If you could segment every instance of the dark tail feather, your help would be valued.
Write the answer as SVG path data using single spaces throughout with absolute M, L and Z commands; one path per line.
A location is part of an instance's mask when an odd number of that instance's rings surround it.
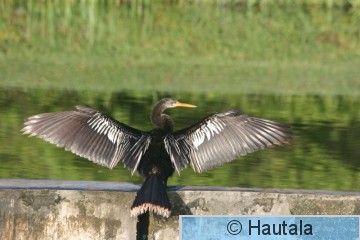
M 134 216 L 144 213 L 147 211 L 152 211 L 157 214 L 165 217 L 169 217 L 171 210 L 171 206 L 167 195 L 166 186 L 160 176 L 155 174 L 150 174 L 146 179 L 138 193 L 131 208 L 131 215 Z

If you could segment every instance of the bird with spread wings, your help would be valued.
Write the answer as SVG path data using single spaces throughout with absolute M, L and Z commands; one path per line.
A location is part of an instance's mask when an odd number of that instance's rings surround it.
M 165 217 L 170 216 L 171 206 L 166 192 L 167 180 L 176 170 L 177 174 L 189 164 L 194 170 L 199 173 L 231 161 L 239 157 L 271 146 L 288 144 L 292 139 L 290 127 L 273 121 L 242 115 L 236 111 L 230 111 L 213 114 L 185 129 L 174 131 L 173 123 L 171 117 L 163 113 L 166 109 L 177 107 L 195 107 L 194 105 L 186 104 L 170 98 L 166 98 L 158 102 L 153 109 L 151 115 L 151 120 L 155 128 L 147 132 L 138 130 L 115 120 L 106 114 L 84 106 L 76 106 L 75 111 L 47 113 L 32 116 L 25 120 L 23 132 L 32 136 L 36 136 L 94 162 L 109 168 L 113 168 L 120 162 L 134 173 L 136 170 L 145 180 L 135 199 L 131 209 L 131 214 L 135 216 L 150 210 Z

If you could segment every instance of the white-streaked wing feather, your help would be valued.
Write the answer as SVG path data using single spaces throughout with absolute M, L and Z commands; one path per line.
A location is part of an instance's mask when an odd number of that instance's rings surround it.
M 24 124 L 26 126 L 21 130 L 26 134 L 32 136 L 36 136 L 65 149 L 101 165 L 111 168 L 115 167 L 119 162 L 123 162 L 126 167 L 132 169 L 132 173 L 136 170 L 142 156 L 149 146 L 151 139 L 150 135 L 128 126 L 115 120 L 107 115 L 90 108 L 82 106 L 76 106 L 76 110 L 74 111 L 47 113 L 37 115 L 27 118 Z
M 287 144 L 291 139 L 291 133 L 289 127 L 273 121 L 242 115 L 235 111 L 229 111 L 222 113 L 214 114 L 188 128 L 169 134 L 165 139 L 165 146 L 178 173 L 189 163 L 196 172 L 202 172 L 233 160 L 237 157 L 268 147 L 275 145 Z

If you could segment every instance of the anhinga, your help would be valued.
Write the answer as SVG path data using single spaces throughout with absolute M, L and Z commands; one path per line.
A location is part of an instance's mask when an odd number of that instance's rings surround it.
M 186 104 L 170 98 L 166 98 L 158 102 L 153 109 L 151 115 L 151 121 L 155 127 L 152 131 L 146 132 L 135 129 L 115 120 L 106 114 L 84 106 L 77 106 L 75 111 L 58 112 L 41 114 L 30 117 L 25 121 L 25 126 L 21 131 L 32 136 L 36 136 L 85 158 L 109 168 L 115 167 L 120 161 L 133 172 L 137 171 L 145 180 L 135 199 L 131 209 L 131 215 L 135 216 L 149 210 L 166 217 L 170 215 L 171 207 L 166 190 L 168 178 L 173 174 L 174 170 L 178 173 L 189 164 L 198 173 L 233 160 L 237 157 L 271 146 L 286 144 L 291 140 L 291 133 L 288 126 L 273 121 L 241 115 L 236 110 L 213 114 L 187 128 L 177 131 L 173 131 L 173 123 L 171 117 L 163 113 L 167 108 L 182 107 L 195 107 L 194 105 Z

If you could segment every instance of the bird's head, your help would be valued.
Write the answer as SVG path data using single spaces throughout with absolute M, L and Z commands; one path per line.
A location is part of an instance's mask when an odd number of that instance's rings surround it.
M 186 103 L 178 102 L 180 101 L 170 98 L 165 98 L 165 99 L 160 100 L 158 104 L 163 106 L 165 110 L 166 109 L 169 108 L 182 107 L 193 108 L 197 106 Z
M 160 100 L 154 107 L 151 114 L 151 120 L 154 125 L 162 129 L 167 129 L 171 132 L 173 128 L 173 124 L 171 118 L 167 115 L 163 113 L 166 109 L 170 108 L 181 107 L 193 108 L 197 106 L 195 106 L 190 104 L 180 102 L 177 100 L 170 98 L 167 98 Z

